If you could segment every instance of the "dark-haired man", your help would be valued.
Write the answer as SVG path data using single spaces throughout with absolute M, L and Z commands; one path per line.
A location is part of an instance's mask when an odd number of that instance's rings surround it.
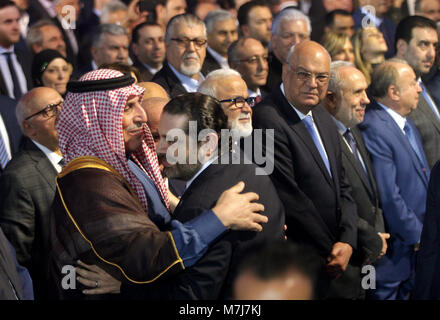
M 260 0 L 253 0 L 243 4 L 238 11 L 237 18 L 239 22 L 239 27 L 242 35 L 251 37 L 255 38 L 261 42 L 263 46 L 267 48 L 271 37 L 272 14 L 269 8 L 265 2 Z

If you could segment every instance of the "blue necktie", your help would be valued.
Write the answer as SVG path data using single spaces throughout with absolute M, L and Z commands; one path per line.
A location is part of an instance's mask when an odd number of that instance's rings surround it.
M 417 157 L 421 166 L 422 170 L 429 176 L 429 174 L 427 174 L 427 167 L 425 164 L 424 158 L 420 149 L 418 145 L 417 144 L 415 136 L 413 130 L 410 125 L 406 121 L 404 128 L 404 130 L 412 148 L 416 154 Z
M 0 132 L 0 165 L 1 169 L 4 169 L 6 165 L 9 161 L 10 160 L 9 155 L 7 151 L 6 146 L 4 139 Z
M 428 104 L 436 116 L 438 121 L 439 119 L 440 121 L 440 115 L 436 105 L 435 104 L 432 99 L 429 95 L 427 91 L 422 82 L 423 81 L 418 81 L 419 84 L 422 89 L 422 94 Z
M 323 161 L 330 175 L 331 177 L 332 175 L 331 173 L 329 161 L 324 150 L 324 148 L 319 139 L 317 130 L 316 130 L 314 124 L 313 126 L 313 121 L 312 117 L 309 115 L 303 119 L 303 121 L 313 140 L 317 149 L 320 154 Z

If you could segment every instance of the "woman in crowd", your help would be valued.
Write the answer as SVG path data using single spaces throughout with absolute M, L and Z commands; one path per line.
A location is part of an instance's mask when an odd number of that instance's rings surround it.
M 32 78 L 35 86 L 43 86 L 53 88 L 63 97 L 66 93 L 66 87 L 72 73 L 72 67 L 62 55 L 58 51 L 49 49 L 48 50 L 44 50 L 35 55 L 32 64 Z
M 330 32 L 325 34 L 321 40 L 321 43 L 326 49 L 329 53 L 331 57 L 332 61 L 347 61 L 353 63 L 355 62 L 354 51 L 352 44 L 349 37 L 345 34 L 341 34 Z

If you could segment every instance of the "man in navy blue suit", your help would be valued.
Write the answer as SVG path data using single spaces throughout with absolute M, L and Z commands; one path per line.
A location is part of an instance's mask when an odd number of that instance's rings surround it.
M 415 255 L 419 245 L 425 211 L 428 182 L 430 170 L 425 155 L 420 135 L 412 121 L 408 116 L 417 106 L 420 88 L 413 70 L 404 60 L 392 59 L 381 64 L 374 72 L 372 78 L 371 93 L 375 100 L 367 109 L 364 120 L 360 127 L 367 148 L 371 155 L 372 159 L 386 224 L 391 237 L 387 253 L 376 265 L 376 289 L 369 291 L 371 299 L 408 299 L 413 287 Z

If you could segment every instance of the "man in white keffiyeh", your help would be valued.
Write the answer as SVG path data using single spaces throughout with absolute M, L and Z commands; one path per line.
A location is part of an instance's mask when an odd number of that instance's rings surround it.
M 62 279 L 65 275 L 61 273 L 64 265 L 72 265 L 79 259 L 88 264 L 98 265 L 122 283 L 137 284 L 149 284 L 159 278 L 168 277 L 193 264 L 206 252 L 208 245 L 228 229 L 262 229 L 258 222 L 265 222 L 265 217 L 255 213 L 262 210 L 262 206 L 252 202 L 259 197 L 255 194 L 239 194 L 243 189 L 243 184 L 235 186 L 224 193 L 215 206 L 197 218 L 183 224 L 171 219 L 169 212 L 168 194 L 160 173 L 152 135 L 146 123 L 147 117 L 140 103 L 144 92 L 143 88 L 133 84 L 135 79 L 114 70 L 100 69 L 86 74 L 77 81 L 69 83 L 67 95 L 57 123 L 60 148 L 67 164 L 57 178 L 57 193 L 53 204 L 52 231 L 51 237 L 52 247 L 50 273 L 55 285 L 54 298 L 84 298 L 79 287 L 75 290 L 65 290 Z M 99 279 L 92 277 L 83 284 L 96 287 L 99 293 Z

